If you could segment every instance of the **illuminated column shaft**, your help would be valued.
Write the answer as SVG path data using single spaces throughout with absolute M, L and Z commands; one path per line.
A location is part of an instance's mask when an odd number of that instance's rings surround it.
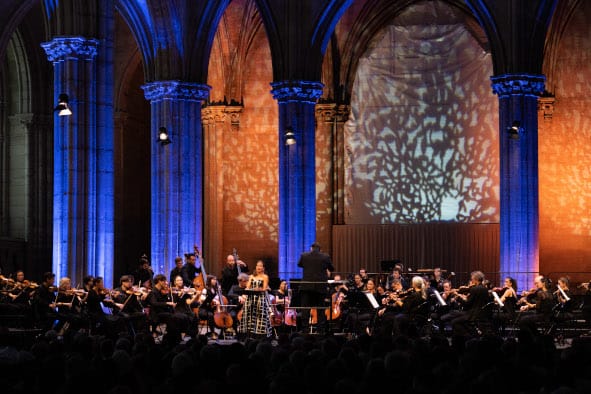
M 97 113 L 108 114 L 110 110 L 97 103 L 97 65 L 96 58 L 99 47 L 99 40 L 77 37 L 56 37 L 52 41 L 41 44 L 54 67 L 54 102 L 58 102 L 59 93 L 69 94 L 72 116 L 55 116 L 54 126 L 53 253 L 53 270 L 58 277 L 69 276 L 76 284 L 87 274 L 104 276 L 106 283 L 110 283 L 113 260 L 113 127 L 104 120 L 97 123 Z M 104 101 L 111 101 L 111 96 Z
M 279 233 L 278 273 L 281 278 L 301 276 L 301 270 L 296 266 L 301 253 L 308 250 L 316 238 L 315 153 L 315 103 L 322 93 L 322 84 L 318 82 L 300 81 L 284 81 L 272 83 L 272 93 L 279 105 Z M 292 127 L 297 144 L 286 146 L 284 134 L 287 127 Z
M 492 77 L 493 92 L 499 95 L 500 151 L 500 270 L 503 276 L 511 276 L 516 278 L 520 289 L 530 288 L 535 274 L 539 269 L 539 203 L 538 180 L 538 125 L 537 100 L 544 87 L 545 78 L 541 75 L 513 74 Z M 507 131 L 515 121 L 520 121 L 521 128 L 518 139 L 510 138 Z
M 201 247 L 202 239 L 203 200 L 202 192 L 203 178 L 203 141 L 201 121 L 201 102 L 208 97 L 210 87 L 203 84 L 173 81 L 159 81 L 149 83 L 143 86 L 146 98 L 151 101 L 151 133 L 153 137 L 151 149 L 151 262 L 155 272 L 168 274 L 174 264 L 175 257 L 192 251 L 195 244 Z M 173 143 L 162 146 L 156 140 L 160 126 L 166 128 Z

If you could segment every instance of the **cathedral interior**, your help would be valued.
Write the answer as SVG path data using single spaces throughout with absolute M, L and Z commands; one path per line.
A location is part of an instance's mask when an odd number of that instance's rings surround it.
M 168 274 L 176 257 L 200 248 L 206 270 L 217 275 L 233 249 L 250 265 L 262 258 L 271 277 L 298 278 L 298 256 L 316 240 L 331 257 L 338 272 L 379 271 L 381 261 L 399 259 L 410 269 L 441 267 L 457 273 L 480 269 L 496 281 L 511 272 L 525 289 L 536 272 L 588 282 L 591 270 L 591 113 L 586 110 L 591 86 L 591 2 L 579 0 L 48 0 L 2 0 L 0 18 L 0 262 L 3 276 L 22 268 L 34 281 L 47 271 L 79 281 L 85 274 L 103 276 L 108 286 L 136 267 L 139 257 L 146 253 L 155 272 Z M 169 141 L 159 141 L 160 132 L 167 132 Z

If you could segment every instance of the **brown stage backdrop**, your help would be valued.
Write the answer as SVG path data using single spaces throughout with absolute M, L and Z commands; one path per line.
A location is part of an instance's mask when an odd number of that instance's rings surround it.
M 438 266 L 456 274 L 454 285 L 468 280 L 467 273 L 477 269 L 482 270 L 493 283 L 497 286 L 499 266 L 499 223 L 478 224 L 456 223 L 428 223 L 430 224 L 388 225 L 333 225 L 333 259 L 336 271 L 345 273 L 356 272 L 363 266 L 370 272 L 380 272 L 380 261 L 385 260 L 400 259 L 404 266 L 405 271 L 409 269 L 433 268 Z

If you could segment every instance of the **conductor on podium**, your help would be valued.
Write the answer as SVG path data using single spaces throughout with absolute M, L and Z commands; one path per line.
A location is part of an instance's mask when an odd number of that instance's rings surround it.
M 334 269 L 331 259 L 329 255 L 321 252 L 319 244 L 315 242 L 311 246 L 311 250 L 301 254 L 298 264 L 303 270 L 303 282 L 317 282 L 315 283 L 303 283 L 300 287 L 300 297 L 301 306 L 304 307 L 300 315 L 301 319 L 299 327 L 306 333 L 309 327 L 310 313 L 310 309 L 305 307 L 318 307 L 324 305 L 324 299 L 326 295 L 327 281 Z M 321 312 L 317 313 L 317 321 L 318 327 L 322 327 L 326 319 L 322 309 Z

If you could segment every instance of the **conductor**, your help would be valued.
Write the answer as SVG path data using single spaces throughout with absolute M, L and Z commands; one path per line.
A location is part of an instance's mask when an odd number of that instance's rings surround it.
M 316 242 L 311 245 L 311 252 L 305 252 L 301 254 L 298 264 L 303 270 L 303 282 L 320 282 L 318 283 L 303 283 L 300 287 L 300 302 L 303 307 L 316 307 L 323 305 L 326 294 L 327 282 L 334 268 L 331 260 L 328 254 L 320 252 L 320 245 Z M 301 314 L 300 328 L 306 333 L 309 327 L 310 313 L 310 309 L 304 308 Z M 322 309 L 317 315 L 317 321 L 318 327 L 322 327 L 326 319 Z

